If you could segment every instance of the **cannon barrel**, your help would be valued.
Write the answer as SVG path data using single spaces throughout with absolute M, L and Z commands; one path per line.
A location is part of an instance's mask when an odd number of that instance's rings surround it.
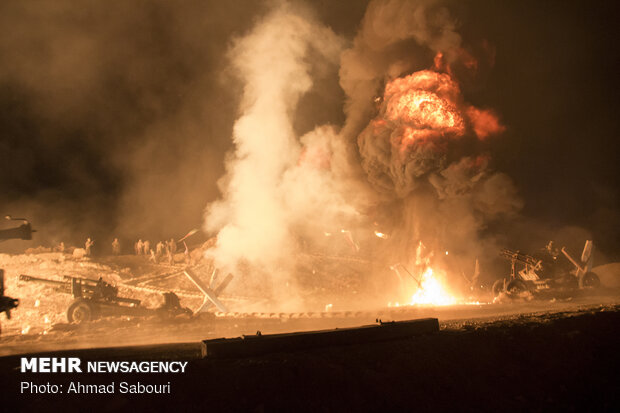
M 60 291 L 68 293 L 71 293 L 71 281 L 61 281 L 42 278 L 32 276 L 23 274 L 19 274 L 19 281 L 33 282 L 50 285 L 56 287 Z
M 119 297 L 117 288 L 100 279 L 96 280 L 87 278 L 68 276 L 64 276 L 62 281 L 36 277 L 30 275 L 22 274 L 18 277 L 20 281 L 35 282 L 55 287 L 58 292 L 71 294 L 76 298 L 90 298 L 98 300 L 103 300 L 108 302 L 125 303 L 135 305 L 140 305 L 141 301 L 136 299 Z
M 520 251 L 515 251 L 507 249 L 502 249 L 500 253 L 502 257 L 512 261 L 512 260 L 520 262 L 528 265 L 535 266 L 539 264 L 540 260 L 537 259 L 529 255 L 518 252 Z
M 17 227 L 0 230 L 0 240 L 17 239 L 27 240 L 31 240 L 33 231 L 30 223 L 25 223 Z

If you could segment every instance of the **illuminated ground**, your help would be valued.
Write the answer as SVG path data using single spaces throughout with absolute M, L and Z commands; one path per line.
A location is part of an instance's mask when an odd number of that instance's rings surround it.
M 180 294 L 182 305 L 196 309 L 202 300 L 189 281 L 178 273 L 182 271 L 183 265 L 154 265 L 139 257 L 127 256 L 113 259 L 85 260 L 74 260 L 65 254 L 51 253 L 12 256 L 0 255 L 0 264 L 6 271 L 6 294 L 20 299 L 21 303 L 9 322 L 3 318 L 0 355 L 69 349 L 162 343 L 198 342 L 204 339 L 226 336 L 231 337 L 247 334 L 296 331 L 354 326 L 374 323 L 377 318 L 387 321 L 431 317 L 437 317 L 445 328 L 466 323 L 500 321 L 520 315 L 539 314 L 545 315 L 612 307 L 620 304 L 620 289 L 616 287 L 604 288 L 598 291 L 586 291 L 563 297 L 551 295 L 542 299 L 507 300 L 493 304 L 441 306 L 419 306 L 392 308 L 376 305 L 361 307 L 341 307 L 337 305 L 328 312 L 323 308 L 312 313 L 215 314 L 209 313 L 194 317 L 180 317 L 170 320 L 155 318 L 106 318 L 80 326 L 68 324 L 65 313 L 72 300 L 70 295 L 57 293 L 45 286 L 17 281 L 19 273 L 59 279 L 64 274 L 93 278 L 101 277 L 120 286 L 121 295 L 141 299 L 149 307 L 156 307 L 162 300 L 154 288 L 173 289 Z M 234 312 L 243 298 L 224 295 L 223 299 Z M 492 302 L 491 297 L 484 297 L 483 302 Z
M 7 273 L 7 295 L 22 299 L 10 322 L 3 321 L 3 334 L 0 340 L 0 385 L 3 389 L 1 402 L 19 406 L 24 411 L 67 409 L 68 401 L 75 410 L 159 410 L 164 409 L 234 411 L 385 411 L 391 409 L 423 411 L 501 411 L 512 410 L 615 411 L 620 405 L 617 392 L 620 337 L 616 332 L 620 321 L 620 288 L 612 287 L 535 299 L 503 300 L 493 304 L 436 306 L 380 307 L 373 309 L 340 308 L 337 304 L 327 312 L 300 313 L 208 314 L 164 320 L 157 318 L 106 318 L 80 326 L 66 323 L 65 312 L 72 297 L 55 293 L 47 287 L 15 281 L 20 273 L 54 278 L 66 273 L 93 278 L 100 275 L 120 286 L 123 295 L 139 298 L 152 307 L 158 304 L 158 294 L 147 290 L 157 285 L 171 287 L 182 293 L 182 304 L 194 308 L 201 302 L 186 279 L 167 275 L 182 270 L 183 266 L 152 265 L 138 257 L 93 261 L 68 259 L 59 254 L 0 256 L 0 262 Z M 414 319 L 433 316 L 440 320 L 440 333 L 401 340 L 320 348 L 296 352 L 284 352 L 239 359 L 202 359 L 201 340 L 223 336 L 232 337 L 244 334 L 285 332 L 365 325 L 377 321 Z M 188 372 L 182 375 L 106 374 L 63 374 L 47 375 L 18 373 L 19 357 L 26 354 L 46 355 L 56 357 L 75 356 L 85 360 L 189 360 Z M 25 380 L 38 384 L 52 383 L 67 386 L 71 381 L 86 384 L 132 383 L 155 384 L 171 383 L 172 395 L 20 395 L 18 384 Z M 225 302 L 233 308 L 244 298 L 224 296 Z M 617 268 L 607 267 L 614 275 Z

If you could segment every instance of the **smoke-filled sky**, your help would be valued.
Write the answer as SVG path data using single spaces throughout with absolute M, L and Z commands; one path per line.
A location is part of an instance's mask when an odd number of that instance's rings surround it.
M 36 243 L 77 242 L 89 235 L 105 244 L 114 235 L 124 239 L 177 237 L 202 224 L 205 207 L 221 197 L 218 181 L 224 174 L 233 149 L 233 126 L 241 114 L 248 91 L 238 74 L 239 44 L 271 10 L 274 2 L 135 1 L 127 2 L 25 1 L 0 4 L 0 213 L 29 217 L 38 230 Z M 505 128 L 501 136 L 484 142 L 493 169 L 510 177 L 523 203 L 522 216 L 511 224 L 519 243 L 537 226 L 558 230 L 574 226 L 585 228 L 608 258 L 620 259 L 618 230 L 620 226 L 617 107 L 619 50 L 615 43 L 618 14 L 612 2 L 537 2 L 445 1 L 461 47 L 481 63 L 475 74 L 463 72 L 459 79 L 463 100 L 476 107 L 492 108 Z M 312 60 L 326 62 L 311 69 L 314 81 L 305 95 L 301 95 L 292 118 L 293 135 L 301 136 L 323 124 L 361 130 L 369 118 L 356 127 L 345 101 L 352 93 L 342 89 L 343 68 L 335 58 L 314 58 L 335 53 L 328 50 L 311 50 Z M 302 7 L 320 29 L 330 31 L 342 50 L 352 49 L 368 5 L 362 1 L 318 1 Z M 419 38 L 411 46 L 410 72 L 430 68 L 440 43 Z M 254 70 L 274 71 L 279 62 L 274 61 Z M 403 50 L 386 50 L 386 56 Z M 368 61 L 370 71 L 378 62 Z M 448 35 L 442 41 L 456 41 Z M 319 38 L 314 47 L 322 48 Z

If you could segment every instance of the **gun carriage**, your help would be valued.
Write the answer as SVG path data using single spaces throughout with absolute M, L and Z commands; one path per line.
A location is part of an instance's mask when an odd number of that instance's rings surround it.
M 495 296 L 503 292 L 513 295 L 528 292 L 534 293 L 546 290 L 589 289 L 597 288 L 601 285 L 597 275 L 591 271 L 593 244 L 589 239 L 585 244 L 580 263 L 567 252 L 565 247 L 559 250 L 553 248 L 553 242 L 549 243 L 542 253 L 537 256 L 525 254 L 517 250 L 502 249 L 499 256 L 511 262 L 511 269 L 510 276 L 496 281 L 492 289 Z M 562 259 L 560 253 L 566 258 Z
M 156 315 L 166 317 L 175 316 L 181 314 L 192 314 L 191 310 L 181 307 L 178 296 L 171 292 L 164 293 L 164 303 L 161 307 L 154 309 L 147 308 L 142 305 L 140 300 L 118 296 L 118 288 L 100 279 L 96 280 L 80 277 L 64 276 L 62 280 L 55 280 L 22 274 L 18 277 L 20 281 L 41 283 L 53 288 L 58 292 L 72 295 L 74 299 L 67 311 L 67 320 L 72 323 L 82 323 L 106 316 L 147 316 Z

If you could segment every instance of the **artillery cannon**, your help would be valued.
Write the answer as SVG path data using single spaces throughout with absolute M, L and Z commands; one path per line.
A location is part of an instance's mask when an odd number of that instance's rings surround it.
M 0 269 L 0 312 L 5 312 L 7 319 L 11 319 L 11 309 L 16 308 L 19 304 L 19 299 L 8 297 L 4 295 L 4 270 Z
M 26 219 L 20 218 L 13 218 L 7 214 L 4 219 L 11 220 L 22 221 L 22 224 L 18 227 L 0 230 L 0 241 L 12 239 L 32 240 L 32 233 L 37 231 L 32 229 L 31 224 Z M 11 310 L 18 307 L 19 303 L 19 299 L 5 296 L 4 292 L 5 288 L 4 279 L 4 270 L 0 269 L 0 313 L 4 312 L 8 320 L 11 318 Z
M 500 256 L 511 262 L 511 272 L 509 278 L 497 280 L 494 284 L 492 289 L 495 297 L 504 291 L 511 295 L 526 292 L 535 292 L 552 289 L 581 289 L 596 288 L 600 286 L 600 281 L 597 275 L 591 271 L 593 244 L 589 239 L 584 246 L 580 264 L 567 252 L 565 246 L 560 250 L 553 248 L 553 241 L 547 245 L 542 255 L 537 257 L 512 250 L 506 249 L 501 249 Z M 558 260 L 561 251 L 567 261 Z
M 32 240 L 32 233 L 37 231 L 32 229 L 31 225 L 26 219 L 22 218 L 13 218 L 7 214 L 4 219 L 18 221 L 22 221 L 22 224 L 18 227 L 0 230 L 0 240 L 17 239 L 28 240 Z
M 52 287 L 58 292 L 72 295 L 74 300 L 67 310 L 67 320 L 71 323 L 81 323 L 93 320 L 103 316 L 148 316 L 152 315 L 167 316 L 175 316 L 181 314 L 192 314 L 191 310 L 181 307 L 179 299 L 173 292 L 164 293 L 164 303 L 160 308 L 150 309 L 142 306 L 140 300 L 118 296 L 118 288 L 100 279 L 96 280 L 78 277 L 64 276 L 62 281 L 36 277 L 23 274 L 18 277 L 20 281 L 41 283 Z

